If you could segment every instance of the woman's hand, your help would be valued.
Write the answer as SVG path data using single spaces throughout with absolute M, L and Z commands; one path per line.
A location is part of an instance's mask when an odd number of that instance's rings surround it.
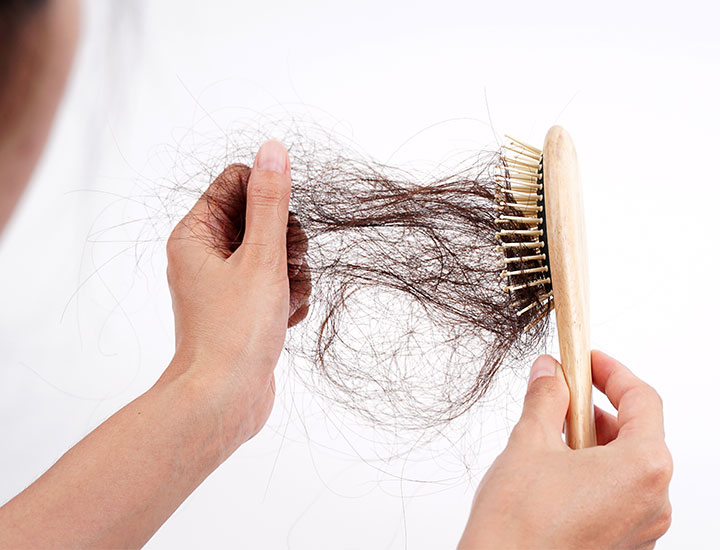
M 637 378 L 624 366 L 605 354 L 592 352 L 593 381 L 596 387 L 606 394 L 618 412 L 617 417 L 596 408 L 598 447 L 573 451 L 565 445 L 561 436 L 568 405 L 568 390 L 559 364 L 549 356 L 541 356 L 533 366 L 522 416 L 512 433 L 507 447 L 490 468 L 478 487 L 467 528 L 459 544 L 459 549 L 534 548 L 653 548 L 655 541 L 669 529 L 671 515 L 668 488 L 672 472 L 672 460 L 664 441 L 662 402 L 655 390 Z
M 307 242 L 298 224 L 288 214 L 291 180 L 287 150 L 277 141 L 268 141 L 258 152 L 252 171 L 243 165 L 231 165 L 219 176 L 184 219 L 177 225 L 168 242 L 168 274 L 176 325 L 176 356 L 163 378 L 182 376 L 190 379 L 211 399 L 217 400 L 218 409 L 224 415 L 223 424 L 230 427 L 227 444 L 234 447 L 253 436 L 263 426 L 271 411 L 275 390 L 273 371 L 281 352 L 287 328 L 301 321 L 307 313 L 310 280 L 304 258 Z
M 307 243 L 297 223 L 287 219 L 290 179 L 287 152 L 278 142 L 268 142 L 259 150 L 253 170 L 239 165 L 231 166 L 217 179 L 173 233 L 168 245 L 169 277 L 176 320 L 177 344 L 174 360 L 157 383 L 102 424 L 71 449 L 55 465 L 19 495 L 0 509 L 0 546 L 4 548 L 114 548 L 141 547 L 179 505 L 230 454 L 264 425 L 274 401 L 273 369 L 281 351 L 287 326 L 299 321 L 306 313 L 310 284 L 304 257 Z

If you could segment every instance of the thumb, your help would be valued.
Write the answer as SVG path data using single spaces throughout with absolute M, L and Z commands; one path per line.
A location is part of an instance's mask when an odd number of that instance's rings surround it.
M 532 433 L 560 440 L 569 403 L 569 393 L 562 370 L 561 365 L 552 357 L 548 355 L 542 355 L 534 362 L 530 374 L 527 393 L 524 403 L 523 412 L 519 422 L 530 429 L 522 430 L 523 433 Z
M 242 244 L 238 251 L 244 256 L 248 253 L 263 264 L 281 267 L 284 271 L 287 262 L 286 239 L 291 182 L 288 154 L 282 144 L 273 139 L 264 143 L 258 151 L 248 182 L 246 198 L 246 225 Z

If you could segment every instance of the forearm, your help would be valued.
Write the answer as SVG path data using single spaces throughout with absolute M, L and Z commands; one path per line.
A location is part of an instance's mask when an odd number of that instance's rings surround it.
M 168 276 L 176 322 L 176 357 L 155 386 L 113 416 L 62 457 L 50 470 L 0 510 L 0 547 L 137 547 L 143 545 L 191 492 L 242 443 L 255 435 L 269 418 L 275 396 L 274 369 L 280 355 L 289 323 L 298 323 L 306 313 L 311 278 L 298 270 L 292 285 L 288 278 L 288 262 L 303 266 L 304 247 L 288 252 L 288 204 L 290 192 L 290 170 L 287 152 L 279 143 L 270 141 L 261 148 L 252 171 L 246 166 L 232 165 L 219 176 L 184 219 L 176 226 L 168 241 Z M 305 235 L 295 226 L 294 242 L 301 242 Z M 235 206 L 247 214 L 239 217 Z M 243 243 L 237 247 L 238 231 Z
M 119 411 L 69 451 L 44 475 L 0 510 L 0 547 L 138 547 L 143 545 L 184 500 L 235 448 L 227 434 L 228 424 L 204 388 L 189 376 L 180 375 L 170 378 L 165 377 L 147 392 Z

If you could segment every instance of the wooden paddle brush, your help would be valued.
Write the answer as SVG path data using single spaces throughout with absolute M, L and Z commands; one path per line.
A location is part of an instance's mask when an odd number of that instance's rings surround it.
M 554 126 L 548 131 L 542 151 L 508 136 L 508 143 L 502 147 L 495 174 L 497 186 L 496 202 L 499 249 L 502 253 L 504 289 L 511 295 L 511 303 L 518 317 L 527 319 L 525 330 L 530 331 L 555 309 L 562 367 L 570 392 L 570 402 L 566 422 L 566 443 L 574 449 L 596 445 L 589 339 L 588 283 L 585 228 L 580 178 L 575 149 L 569 134 L 562 127 Z

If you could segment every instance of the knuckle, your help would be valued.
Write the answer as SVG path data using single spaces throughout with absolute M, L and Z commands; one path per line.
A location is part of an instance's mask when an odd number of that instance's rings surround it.
M 248 201 L 252 202 L 255 206 L 276 206 L 283 198 L 289 194 L 290 189 L 285 178 L 278 174 L 264 174 L 262 177 L 252 180 L 248 188 L 247 193 Z
M 628 388 L 626 392 L 625 391 L 625 396 L 634 400 L 640 400 L 655 399 L 653 388 L 644 382 L 638 380 L 635 384 Z
M 166 270 L 166 276 L 168 284 L 171 290 L 178 284 L 179 277 L 176 269 L 169 264 Z
M 643 383 L 643 389 L 648 399 L 652 400 L 662 406 L 662 399 L 661 397 L 654 387 L 644 382 Z
M 247 172 L 251 169 L 243 163 L 231 163 L 224 169 L 223 173 L 239 174 Z
M 510 438 L 515 441 L 533 441 L 537 440 L 542 432 L 542 423 L 539 417 L 533 413 L 523 414 L 521 419 L 512 430 Z
M 284 280 L 287 280 L 287 259 L 284 255 L 269 244 L 248 242 L 243 244 L 243 256 L 249 265 L 267 271 L 267 270 L 284 274 Z
M 552 378 L 548 377 L 544 377 L 534 382 L 532 390 L 532 393 L 538 396 L 542 397 L 546 397 L 553 396 L 558 393 L 558 386 Z
M 523 418 L 516 424 L 512 430 L 510 435 L 510 439 L 514 440 L 525 439 L 532 431 L 531 427 L 532 421 L 528 419 Z
M 655 401 L 662 407 L 663 401 L 661 397 L 655 388 L 648 384 L 644 383 L 645 387 L 645 391 L 646 391 L 649 398 Z
M 166 253 L 168 260 L 169 266 L 178 262 L 181 254 L 181 242 L 182 237 L 180 236 L 178 227 L 176 227 L 171 234 L 166 244 Z
M 672 508 L 669 502 L 668 502 L 657 521 L 657 533 L 658 537 L 664 535 L 669 529 L 672 523 Z
M 673 463 L 671 455 L 665 444 L 661 444 L 663 445 L 650 447 L 645 453 L 643 464 L 643 478 L 650 488 L 663 492 L 668 488 L 673 472 Z
M 239 180 L 242 181 L 246 181 L 250 173 L 250 169 L 247 165 L 240 163 L 232 163 L 227 166 L 220 174 L 217 178 L 217 180 L 227 182 Z
M 553 377 L 544 377 L 533 382 L 532 386 L 527 395 L 526 400 L 530 400 L 544 402 L 550 400 L 555 400 L 568 395 L 568 391 L 566 386 Z
M 183 268 L 189 262 L 188 247 L 189 240 L 193 238 L 186 224 L 186 220 L 184 219 L 176 225 L 165 244 L 165 248 L 167 260 L 167 270 L 168 280 L 175 280 L 181 275 Z
M 664 402 L 662 397 L 653 387 L 653 393 L 654 391 L 657 400 L 659 404 L 660 409 L 663 410 L 664 408 Z
M 175 285 L 181 279 L 180 273 L 180 269 L 178 260 L 172 259 L 170 255 L 168 255 L 168 260 L 167 264 L 166 273 L 167 280 L 170 286 Z
M 177 258 L 177 256 L 171 256 L 169 253 L 168 258 L 166 273 L 167 279 L 171 285 L 175 283 L 179 280 L 181 275 L 180 262 Z
M 626 398 L 633 401 L 641 404 L 646 408 L 653 411 L 662 411 L 662 399 L 657 391 L 651 386 L 641 381 L 639 384 L 628 390 L 625 394 Z

